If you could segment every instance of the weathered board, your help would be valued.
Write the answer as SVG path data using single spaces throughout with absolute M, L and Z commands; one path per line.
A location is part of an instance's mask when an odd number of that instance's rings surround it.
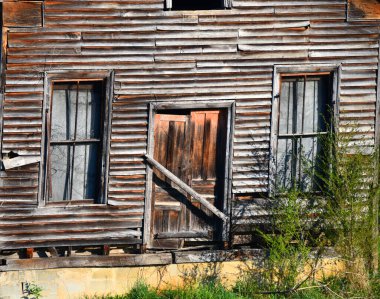
M 378 0 L 349 0 L 348 13 L 348 17 L 352 19 L 361 20 L 380 20 L 380 1 Z
M 41 27 L 43 22 L 42 17 L 43 19 L 42 10 L 42 1 L 16 1 L 18 2 L 3 1 L 3 25 L 13 27 L 11 26 L 18 27 Z
M 144 156 L 147 152 L 148 126 L 148 103 L 156 101 L 181 102 L 191 101 L 236 100 L 236 112 L 234 120 L 232 182 L 232 234 L 243 234 L 267 212 L 261 208 L 260 193 L 268 192 L 269 180 L 268 163 L 270 147 L 273 66 L 281 64 L 341 64 L 339 99 L 339 123 L 342 130 L 357 122 L 368 146 L 373 146 L 375 138 L 377 87 L 377 75 L 379 59 L 379 28 L 376 22 L 347 22 L 346 0 L 287 0 L 277 1 L 255 0 L 233 0 L 231 9 L 210 11 L 164 11 L 164 0 L 86 1 L 45 1 L 43 3 L 43 27 L 27 28 L 23 19 L 13 18 L 4 25 L 6 54 L 3 118 L 2 155 L 12 151 L 22 156 L 40 156 L 45 135 L 43 120 L 46 88 L 44 84 L 45 72 L 58 71 L 81 71 L 88 73 L 106 70 L 114 70 L 108 178 L 108 205 L 97 205 L 74 202 L 53 206 L 38 207 L 39 179 L 39 162 L 0 172 L 0 249 L 13 248 L 97 244 L 138 244 L 142 242 L 146 165 Z M 5 8 L 7 4 L 3 2 L 3 17 L 7 17 Z M 38 26 L 37 21 L 28 24 Z

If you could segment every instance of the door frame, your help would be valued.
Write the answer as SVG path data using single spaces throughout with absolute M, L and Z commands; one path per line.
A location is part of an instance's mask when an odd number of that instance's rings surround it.
M 227 100 L 223 101 L 181 101 L 173 103 L 173 102 L 149 102 L 148 129 L 148 135 L 147 154 L 153 157 L 154 151 L 154 119 L 157 111 L 170 110 L 213 109 L 227 109 L 226 151 L 225 170 L 224 179 L 223 206 L 223 210 L 222 212 L 229 216 L 229 221 L 223 223 L 221 239 L 222 242 L 228 242 L 231 223 L 231 208 L 232 186 L 232 169 L 233 147 L 233 142 L 235 118 L 235 112 L 236 108 L 235 101 L 231 100 Z M 151 246 L 151 233 L 152 211 L 152 197 L 153 175 L 153 167 L 148 163 L 146 163 L 146 183 L 144 209 L 143 232 L 143 240 L 142 251 L 144 251 Z

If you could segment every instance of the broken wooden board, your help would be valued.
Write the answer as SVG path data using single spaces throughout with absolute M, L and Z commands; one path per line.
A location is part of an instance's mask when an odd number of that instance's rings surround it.
M 35 1 L 31 2 L 25 1 L 18 2 L 3 2 L 3 27 L 42 27 L 42 1 Z
M 379 20 L 380 22 L 380 0 L 349 0 L 348 3 L 348 18 L 352 20 Z
M 23 166 L 31 164 L 40 162 L 41 159 L 40 156 L 18 156 L 18 157 L 7 159 L 2 160 L 3 164 L 5 170 L 7 170 Z

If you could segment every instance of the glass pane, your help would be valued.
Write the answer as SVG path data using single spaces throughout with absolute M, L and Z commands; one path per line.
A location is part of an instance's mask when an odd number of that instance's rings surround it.
M 329 76 L 319 77 L 317 82 L 317 86 L 315 86 L 316 92 L 318 95 L 316 98 L 316 109 L 318 113 L 315 117 L 315 121 L 316 127 L 318 132 L 327 132 L 327 125 L 329 125 L 331 118 L 331 99 L 329 99 L 329 93 L 330 89 L 329 84 Z
M 295 84 L 296 94 L 294 100 L 293 99 L 294 104 L 293 123 L 294 121 L 293 128 L 293 133 L 301 133 L 305 132 L 303 129 L 304 112 L 307 110 L 312 108 L 305 105 L 305 110 L 304 107 L 304 86 L 305 82 L 303 77 L 299 77 L 294 83 Z
M 74 135 L 75 119 L 76 86 L 76 84 L 58 83 L 54 83 L 54 87 L 52 103 L 51 112 L 51 140 L 54 141 L 68 140 L 72 139 Z
M 72 148 L 66 145 L 64 146 L 51 146 L 51 156 L 50 161 L 51 165 L 50 170 L 51 180 L 51 184 L 49 187 L 51 191 L 49 201 L 56 201 L 69 200 L 71 187 L 70 176 L 71 171 L 70 169 L 72 153 Z
M 281 86 L 280 110 L 280 119 L 279 134 L 289 134 L 293 133 L 293 112 L 296 107 L 293 102 L 294 98 L 294 89 L 295 85 L 294 82 L 284 81 Z
M 78 96 L 78 113 L 77 136 L 76 140 L 85 139 L 89 139 L 93 138 L 98 139 L 100 135 L 101 119 L 100 114 L 100 110 L 101 90 L 99 87 L 99 83 L 87 83 L 82 85 L 81 83 Z
M 306 77 L 306 87 L 304 83 L 305 77 L 288 78 L 284 78 L 281 86 L 280 107 L 279 130 L 279 134 L 297 134 L 323 132 L 326 130 L 326 125 L 329 121 L 328 108 L 327 110 L 328 104 L 329 80 L 328 76 L 315 76 L 311 77 Z
M 292 187 L 294 183 L 295 174 L 297 166 L 297 154 L 295 151 L 297 148 L 297 139 L 293 138 L 288 138 L 284 139 L 278 139 L 277 161 L 277 165 L 276 184 L 280 191 L 283 189 L 288 189 Z
M 317 155 L 318 147 L 317 141 L 318 137 L 305 137 L 300 140 L 302 145 L 300 149 L 301 169 L 298 180 L 301 190 L 306 191 L 313 191 L 314 176 L 314 172 L 316 159 Z
M 72 200 L 81 199 L 95 199 L 97 196 L 97 192 L 99 184 L 99 180 L 98 171 L 99 167 L 98 162 L 98 144 L 89 144 L 85 145 L 75 145 L 74 167 L 72 191 Z
M 305 108 L 304 123 L 304 132 L 308 133 L 317 132 L 322 132 L 326 131 L 326 125 L 329 121 L 328 108 L 328 92 L 329 88 L 328 83 L 328 78 L 325 76 L 321 77 L 313 77 L 308 79 L 306 89 L 305 104 L 306 110 Z
M 329 112 L 327 107 L 329 107 L 329 76 L 325 75 L 321 76 L 314 76 L 284 77 L 281 84 L 280 110 L 279 123 L 279 134 L 302 134 L 322 132 L 326 132 L 326 124 L 329 120 Z M 302 136 L 298 135 L 296 136 L 278 138 L 277 165 L 277 187 L 281 189 L 288 189 L 292 187 L 297 186 L 306 191 L 316 190 L 315 184 L 316 180 L 314 170 L 317 165 L 318 156 L 321 154 L 320 145 L 318 141 L 319 137 L 307 135 Z

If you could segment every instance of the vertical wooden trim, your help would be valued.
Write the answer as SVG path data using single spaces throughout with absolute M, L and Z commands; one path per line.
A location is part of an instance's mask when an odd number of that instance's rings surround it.
M 377 73 L 376 96 L 376 104 L 375 127 L 375 153 L 377 156 L 375 168 L 375 184 L 379 184 L 379 174 L 380 158 L 379 154 L 380 144 L 380 98 L 380 40 L 378 43 L 379 47 L 378 52 L 378 66 Z M 374 196 L 372 204 L 372 216 L 373 220 L 372 227 L 372 269 L 374 275 L 378 274 L 379 270 L 379 253 L 378 249 L 379 231 L 379 195 Z
M 114 80 L 115 74 L 114 76 L 114 71 L 111 71 L 106 79 L 106 86 L 104 103 L 105 105 L 104 119 L 103 130 L 105 138 L 103 138 L 102 151 L 102 156 L 101 177 L 103 185 L 102 188 L 103 195 L 102 193 L 100 200 L 102 204 L 108 204 L 109 178 L 109 169 L 110 161 L 109 163 L 110 155 L 110 148 L 112 117 L 112 111 Z
M 376 107 L 375 126 L 375 144 L 378 148 L 380 145 L 380 39 L 378 42 L 379 49 L 378 50 L 378 62 L 377 77 L 376 96 Z
M 332 94 L 333 114 L 334 112 L 333 119 L 334 117 L 333 122 L 334 125 L 333 130 L 338 133 L 339 127 L 340 107 L 340 94 L 341 76 L 342 68 L 340 64 L 337 69 L 333 70 L 333 87 Z
M 1 36 L 1 42 L 0 55 L 1 59 L 0 66 L 0 159 L 3 153 L 2 151 L 3 145 L 3 109 L 5 94 L 5 78 L 6 64 L 7 50 L 7 46 L 8 28 L 6 27 L 2 27 Z M 2 25 L 2 6 L 0 11 L 1 15 L 1 27 Z M 1 3 L 0 3 L 1 6 L 3 4 Z M 0 168 L 1 170 L 1 165 Z
M 48 73 L 44 72 L 44 90 L 42 108 L 42 119 L 41 142 L 41 149 L 40 156 L 41 160 L 39 170 L 39 183 L 38 202 L 38 206 L 42 207 L 46 205 L 45 196 L 46 190 L 47 158 L 47 147 L 46 147 L 48 135 L 47 128 L 47 114 L 49 110 L 50 102 L 50 96 L 51 92 L 50 81 L 48 77 Z
M 150 164 L 146 162 L 146 184 L 145 193 L 143 227 L 143 243 L 142 247 L 145 248 L 150 246 L 151 242 L 151 226 L 152 204 L 152 196 L 153 174 L 153 170 Z M 150 103 L 148 109 L 148 132 L 147 153 L 150 157 L 154 155 L 154 121 L 155 107 L 154 103 Z
M 269 163 L 269 167 L 268 188 L 269 194 L 272 195 L 274 191 L 276 168 L 277 139 L 278 131 L 279 104 L 280 92 L 280 75 L 278 71 L 277 66 L 274 66 L 272 79 L 273 81 L 272 104 L 271 119 L 271 129 L 270 140 Z
M 45 25 L 45 1 L 42 1 L 41 6 L 41 26 L 44 27 Z
M 232 218 L 232 181 L 233 171 L 232 167 L 233 157 L 233 153 L 234 135 L 235 125 L 236 103 L 234 102 L 228 109 L 227 125 L 226 140 L 226 147 L 225 168 L 224 189 L 223 200 L 224 198 L 223 207 L 223 213 L 229 217 L 229 221 L 224 221 L 222 231 L 222 242 L 230 242 L 230 230 Z

